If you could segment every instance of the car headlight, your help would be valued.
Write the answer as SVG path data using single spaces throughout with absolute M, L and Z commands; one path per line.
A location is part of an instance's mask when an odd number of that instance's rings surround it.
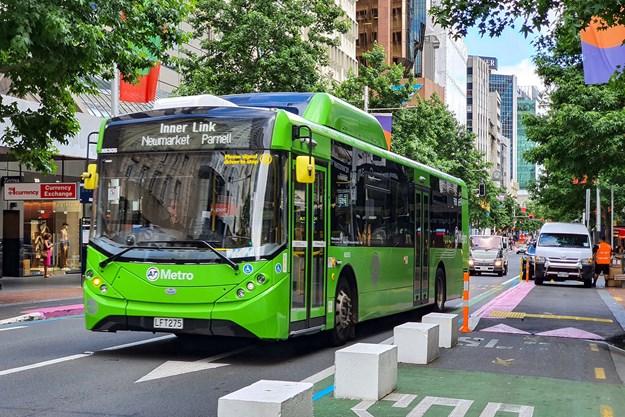
M 581 265 L 586 266 L 594 264 L 592 258 L 584 258 L 580 260 L 581 264 Z
M 469 266 L 474 266 L 474 261 L 473 259 L 469 259 Z
M 534 262 L 537 264 L 544 264 L 546 262 L 546 258 L 542 256 L 535 256 L 534 258 Z
M 502 264 L 502 259 L 499 259 L 495 260 L 495 266 L 501 266 Z

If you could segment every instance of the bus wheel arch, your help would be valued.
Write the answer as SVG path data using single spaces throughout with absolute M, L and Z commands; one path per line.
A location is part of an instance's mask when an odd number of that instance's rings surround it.
M 355 328 L 358 318 L 358 307 L 357 286 L 353 270 L 349 267 L 345 267 L 341 272 L 337 283 L 334 301 L 334 326 L 329 332 L 330 343 L 334 346 L 340 346 L 355 338 Z
M 435 287 L 435 309 L 441 313 L 444 309 L 444 305 L 446 301 L 446 277 L 444 265 L 441 263 L 439 263 L 436 270 L 435 281 L 434 285 Z

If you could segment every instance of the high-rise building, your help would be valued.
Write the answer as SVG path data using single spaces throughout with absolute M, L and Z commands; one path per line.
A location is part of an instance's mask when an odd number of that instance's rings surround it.
M 502 132 L 503 136 L 507 138 L 510 143 L 509 154 L 509 178 L 516 183 L 517 175 L 516 156 L 517 152 L 516 148 L 517 140 L 517 119 L 516 115 L 517 109 L 517 95 L 516 76 L 512 75 L 494 74 L 491 73 L 489 77 L 489 87 L 490 91 L 497 91 L 501 98 L 501 110 Z
M 371 50 L 375 42 L 383 47 L 387 55 L 387 63 L 399 63 L 414 74 L 420 87 L 417 93 L 421 98 L 427 98 L 436 93 L 447 105 L 461 124 L 466 124 L 466 75 L 465 71 L 467 56 L 466 45 L 462 39 L 455 40 L 442 28 L 434 24 L 428 15 L 428 11 L 433 1 L 429 0 L 395 0 L 391 2 L 383 0 L 359 0 L 356 5 L 356 16 L 359 27 L 359 33 L 356 45 L 356 57 L 361 64 L 363 52 Z
M 331 46 L 328 51 L 329 55 L 329 67 L 322 70 L 322 72 L 330 76 L 334 80 L 338 82 L 345 81 L 350 69 L 357 75 L 358 63 L 356 59 L 356 40 L 358 36 L 358 25 L 356 21 L 356 4 L 355 0 L 335 0 L 336 4 L 340 6 L 345 12 L 350 23 L 350 30 L 345 34 L 338 34 L 339 42 L 339 46 Z
M 525 152 L 533 148 L 535 144 L 527 138 L 526 131 L 526 127 L 523 121 L 524 114 L 536 114 L 537 100 L 538 92 L 536 87 L 519 87 L 517 94 L 517 180 L 519 184 L 520 193 L 527 194 L 527 189 L 530 182 L 536 179 L 536 165 L 527 161 L 524 156 Z

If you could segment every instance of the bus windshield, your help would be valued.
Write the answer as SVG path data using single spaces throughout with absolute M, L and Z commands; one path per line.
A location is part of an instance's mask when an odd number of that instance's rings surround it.
M 123 258 L 147 260 L 151 257 L 163 259 L 163 251 L 175 251 L 175 242 L 204 241 L 230 259 L 266 257 L 274 252 L 286 242 L 284 202 L 286 180 L 284 154 L 261 151 L 228 151 L 177 153 L 114 154 L 103 157 L 100 168 L 100 186 L 96 200 L 96 224 L 92 238 L 96 244 L 99 238 L 108 245 L 117 245 L 121 250 L 131 246 L 144 247 L 152 243 L 166 244 L 158 251 L 126 251 Z M 209 251 L 202 251 L 201 256 L 184 254 L 186 262 L 188 256 L 208 257 L 218 262 L 219 257 Z

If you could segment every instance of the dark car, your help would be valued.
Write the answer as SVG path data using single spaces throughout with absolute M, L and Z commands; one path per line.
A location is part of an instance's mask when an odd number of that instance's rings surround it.
M 522 270 L 522 276 L 524 280 L 526 271 L 527 273 L 527 267 L 529 263 L 529 272 L 528 279 L 533 281 L 534 277 L 534 270 L 535 272 L 534 260 L 536 249 L 535 243 L 531 243 L 527 248 L 521 260 Z

